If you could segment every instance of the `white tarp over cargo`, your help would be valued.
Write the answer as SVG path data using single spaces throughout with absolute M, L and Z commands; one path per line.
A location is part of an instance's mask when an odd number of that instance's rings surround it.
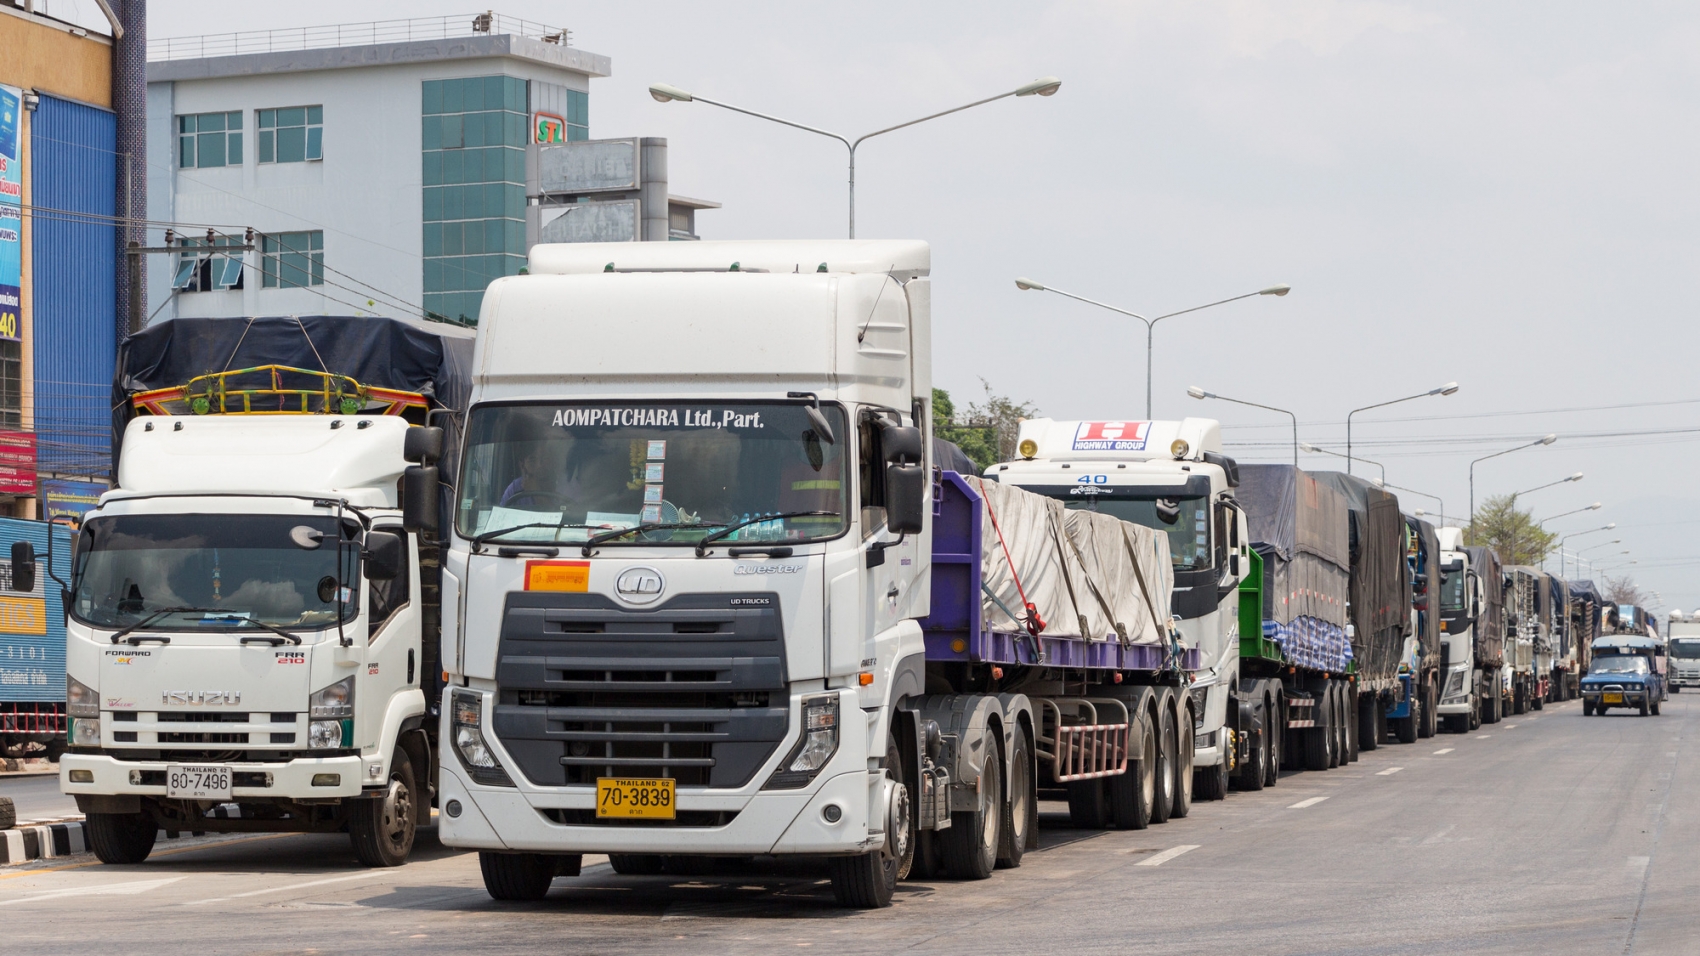
M 1165 642 L 1173 577 L 1167 534 L 1096 512 L 1067 510 L 1060 501 L 971 476 L 962 476 L 985 500 L 982 565 L 983 579 L 992 596 L 982 594 L 983 618 L 989 630 L 1010 633 L 1024 630 L 1026 625 L 1005 610 L 1024 616 L 1024 603 L 1033 603 L 1045 625 L 1044 636 L 1086 636 L 1093 640 L 1120 640 L 1128 643 L 1153 644 Z

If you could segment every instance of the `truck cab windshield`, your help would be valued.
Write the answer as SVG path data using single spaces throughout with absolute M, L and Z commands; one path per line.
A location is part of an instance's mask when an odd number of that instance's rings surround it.
M 84 623 L 101 628 L 124 628 L 156 615 L 144 628 L 183 630 L 252 629 L 245 619 L 298 631 L 334 626 L 340 605 L 345 621 L 356 613 L 355 591 L 342 587 L 358 573 L 358 561 L 345 549 L 339 576 L 336 518 L 321 515 L 209 514 L 114 515 L 90 519 L 81 532 L 74 569 L 72 615 Z M 295 542 L 291 531 L 304 526 L 323 536 L 319 547 L 308 551 Z M 161 614 L 165 608 L 185 609 Z
M 589 404 L 552 402 L 545 404 L 483 405 L 471 411 L 455 524 L 461 535 L 491 540 L 576 543 L 601 533 L 646 525 L 671 525 L 605 541 L 606 545 L 690 545 L 720 528 L 750 522 L 721 538 L 727 541 L 799 542 L 834 537 L 847 530 L 848 495 L 854 470 L 846 448 L 854 439 L 841 408 L 824 403 L 820 410 L 832 427 L 835 442 L 815 433 L 802 403 L 718 402 Z M 783 517 L 800 511 L 826 513 Z
M 1160 497 L 1140 496 L 1136 489 L 1123 486 L 1083 486 L 1052 494 L 1052 489 L 1031 488 L 1026 489 L 1061 499 L 1068 509 L 1099 511 L 1127 521 L 1168 533 L 1173 568 L 1179 571 L 1202 570 L 1212 567 L 1212 554 L 1209 535 L 1210 524 L 1208 499 L 1204 497 Z
M 1700 658 L 1700 638 L 1677 638 L 1669 641 L 1669 655 L 1674 658 L 1693 659 Z
M 1449 618 L 1460 615 L 1467 610 L 1468 601 L 1466 593 L 1466 584 L 1467 576 L 1464 571 L 1462 561 L 1441 565 L 1440 598 L 1440 605 L 1443 615 Z

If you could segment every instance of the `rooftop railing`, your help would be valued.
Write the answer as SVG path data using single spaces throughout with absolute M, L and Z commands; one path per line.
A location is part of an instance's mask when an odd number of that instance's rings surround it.
M 487 12 L 458 15 L 403 19 L 183 37 L 148 39 L 148 60 L 162 61 L 430 40 L 483 35 L 517 35 L 570 47 L 571 35 L 567 29 Z

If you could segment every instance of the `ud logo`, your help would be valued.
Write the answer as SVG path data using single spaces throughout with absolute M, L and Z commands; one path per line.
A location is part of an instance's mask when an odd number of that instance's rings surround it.
M 615 587 L 617 595 L 624 601 L 634 604 L 646 604 L 657 601 L 665 587 L 664 576 L 654 568 L 640 566 L 626 569 L 617 577 Z

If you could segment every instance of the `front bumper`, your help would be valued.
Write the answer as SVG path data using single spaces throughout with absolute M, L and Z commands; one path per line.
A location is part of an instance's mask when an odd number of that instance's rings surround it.
M 304 757 L 285 761 L 208 761 L 120 760 L 107 755 L 66 753 L 60 758 L 60 787 L 66 795 L 138 795 L 164 797 L 167 790 L 163 784 L 132 784 L 132 772 L 163 772 L 174 763 L 213 763 L 230 766 L 234 774 L 267 773 L 271 774 L 271 786 L 237 786 L 232 788 L 232 801 L 239 802 L 245 798 L 318 799 L 355 797 L 361 794 L 365 760 L 359 756 L 315 758 Z M 340 782 L 335 786 L 313 786 L 313 777 L 322 774 L 337 774 Z M 71 783 L 72 771 L 90 771 L 94 781 L 85 783 Z
M 1625 704 L 1637 704 L 1649 696 L 1648 691 L 1643 687 L 1638 686 L 1634 687 L 1625 687 L 1620 691 L 1614 689 L 1611 693 L 1622 693 L 1624 704 L 1611 704 L 1606 706 L 1621 706 Z M 1601 702 L 1604 688 L 1597 686 L 1584 686 L 1581 691 L 1583 700 L 1597 704 Z

